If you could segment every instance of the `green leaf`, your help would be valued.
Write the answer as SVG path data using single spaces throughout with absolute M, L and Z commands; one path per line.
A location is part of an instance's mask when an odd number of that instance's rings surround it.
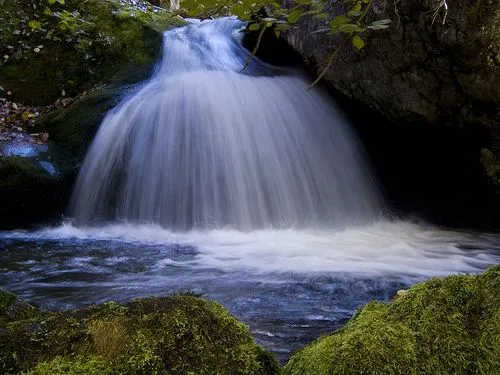
M 242 5 L 246 8 L 251 8 L 256 5 L 256 1 L 254 0 L 243 0 L 242 3 Z
M 343 25 L 348 23 L 349 22 L 349 18 L 346 16 L 343 15 L 335 17 L 330 23 L 330 26 L 332 29 L 336 29 Z
M 235 4 L 231 9 L 231 13 L 239 18 L 244 18 L 246 15 L 246 11 L 244 7 L 240 4 Z
M 354 17 L 358 16 L 362 14 L 361 7 L 361 3 L 359 2 L 355 3 L 357 4 L 346 14 L 350 17 Z
M 375 30 L 380 30 L 389 28 L 389 23 L 390 25 L 391 21 L 390 19 L 382 19 L 384 20 L 380 20 L 372 22 L 368 27 L 368 29 Z
M 52 14 L 52 12 L 50 8 L 46 7 L 45 8 L 43 12 L 43 14 L 47 16 L 51 16 Z
M 353 44 L 356 48 L 360 50 L 361 49 L 365 46 L 365 43 L 362 38 L 357 35 L 355 35 L 352 40 Z
M 48 3 L 51 5 L 55 4 L 56 0 L 48 0 Z
M 372 25 L 386 25 L 391 23 L 392 21 L 389 19 L 382 19 L 384 20 L 379 20 L 372 22 Z
M 36 30 L 41 28 L 41 22 L 33 20 L 32 20 L 28 22 L 28 26 L 33 30 Z
M 303 14 L 302 10 L 298 9 L 291 11 L 288 17 L 288 21 L 290 24 L 294 24 L 295 23 L 300 19 Z
M 371 30 L 379 30 L 386 29 L 390 27 L 389 25 L 369 25 L 367 28 Z
M 353 24 L 345 24 L 339 27 L 339 31 L 343 32 L 348 33 L 360 32 L 365 31 L 365 28 L 360 27 L 359 25 Z
M 288 24 L 277 24 L 276 29 L 276 30 L 285 31 L 290 29 L 290 25 Z
M 260 29 L 260 24 L 258 23 L 252 23 L 248 26 L 248 30 L 251 31 L 255 31 Z

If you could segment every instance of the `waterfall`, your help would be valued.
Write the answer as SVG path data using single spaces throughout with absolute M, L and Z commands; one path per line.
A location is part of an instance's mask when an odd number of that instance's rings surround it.
M 379 192 L 358 140 L 331 99 L 319 88 L 307 91 L 310 81 L 299 70 L 270 66 L 254 58 L 248 68 L 242 71 L 249 54 L 241 45 L 243 23 L 231 18 L 200 22 L 165 33 L 163 58 L 155 74 L 149 82 L 111 111 L 103 121 L 81 169 L 72 199 L 70 211 L 79 224 L 120 221 L 154 223 L 175 230 L 223 228 L 250 230 L 262 228 L 315 227 L 342 227 L 375 221 L 380 214 L 381 204 Z

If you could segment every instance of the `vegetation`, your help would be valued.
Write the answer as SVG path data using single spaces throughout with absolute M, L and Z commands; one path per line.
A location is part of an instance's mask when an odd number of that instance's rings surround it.
M 82 310 L 46 314 L 4 324 L 0 332 L 0 372 L 5 374 L 100 374 L 279 374 L 281 370 L 274 356 L 255 343 L 246 326 L 230 315 L 220 304 L 188 295 L 176 295 L 170 297 L 138 300 L 125 305 L 111 303 Z
M 21 300 L 14 294 L 4 290 L 0 289 L 0 330 L 3 325 L 13 321 L 18 320 L 28 319 L 36 316 L 39 314 L 37 309 L 31 305 Z
M 358 312 L 343 328 L 331 335 L 321 338 L 292 355 L 284 369 L 286 375 L 384 374 L 453 375 L 482 374 L 487 375 L 500 373 L 500 265 L 491 268 L 481 275 L 462 275 L 430 280 L 416 285 L 387 305 L 379 303 L 370 303 Z
M 254 342 L 246 326 L 233 317 L 220 305 L 191 294 L 177 294 L 169 297 L 141 299 L 122 306 L 113 302 L 80 310 L 51 313 L 43 313 L 7 292 L 0 291 L 0 372 L 7 374 L 55 375 L 102 374 L 272 374 L 302 375 L 342 374 L 433 375 L 488 375 L 500 373 L 500 266 L 496 266 L 479 275 L 457 275 L 429 280 L 399 294 L 388 304 L 372 302 L 363 307 L 344 327 L 331 335 L 323 337 L 293 354 L 282 371 L 273 356 Z
M 20 101 L 35 104 L 50 104 L 61 96 L 75 96 L 99 83 L 112 81 L 118 71 L 122 73 L 132 67 L 151 64 L 156 61 L 161 49 L 162 31 L 171 26 L 183 24 L 182 20 L 166 10 L 142 3 L 135 5 L 129 1 L 109 0 L 19 0 L 15 1 L 0 1 L 0 86 L 4 93 Z
M 299 22 L 302 17 L 307 16 L 314 17 L 325 21 L 330 17 L 328 11 L 329 2 L 325 0 L 298 0 L 294 2 L 294 6 L 288 8 L 273 0 L 183 0 L 180 5 L 189 11 L 189 15 L 203 18 L 231 14 L 243 20 L 248 22 L 248 31 L 254 31 L 260 33 L 255 48 L 248 61 L 247 66 L 255 55 L 265 32 L 268 28 L 272 28 L 278 37 L 284 31 L 289 29 Z M 315 85 L 332 65 L 333 61 L 343 46 L 350 41 L 355 48 L 361 49 L 365 46 L 364 33 L 375 30 L 380 30 L 388 28 L 391 21 L 387 19 L 377 20 L 370 23 L 366 23 L 366 17 L 373 4 L 373 0 L 347 0 L 345 14 L 336 16 L 326 22 L 328 27 L 315 31 L 341 37 L 340 42 L 334 49 L 320 74 L 311 86 Z

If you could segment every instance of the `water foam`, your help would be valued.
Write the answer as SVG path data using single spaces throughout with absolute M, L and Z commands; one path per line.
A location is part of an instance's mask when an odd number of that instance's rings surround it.
M 284 273 L 289 272 L 302 274 L 334 273 L 339 274 L 404 275 L 415 277 L 441 276 L 457 272 L 478 272 L 490 265 L 500 262 L 500 239 L 495 235 L 440 229 L 424 225 L 405 222 L 387 222 L 381 221 L 374 224 L 340 230 L 296 229 L 272 230 L 259 230 L 251 232 L 244 232 L 231 229 L 209 230 L 193 230 L 186 232 L 171 231 L 155 225 L 117 224 L 94 227 L 78 227 L 68 224 L 55 228 L 49 228 L 36 232 L 8 232 L 1 235 L 2 239 L 26 239 L 43 240 L 116 241 L 136 245 L 181 245 L 196 249 L 196 256 L 185 261 L 179 261 L 166 258 L 158 261 L 157 267 L 175 264 L 194 269 L 215 269 L 225 271 L 241 271 L 253 273 Z

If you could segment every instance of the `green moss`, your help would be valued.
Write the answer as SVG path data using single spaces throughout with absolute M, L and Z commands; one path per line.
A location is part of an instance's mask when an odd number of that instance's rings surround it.
M 130 87 L 126 85 L 108 85 L 108 86 L 95 90 L 82 98 L 68 107 L 54 111 L 40 119 L 36 124 L 36 132 L 49 132 L 51 139 L 54 143 L 50 149 L 53 159 L 58 161 L 63 174 L 70 173 L 76 173 L 97 130 L 106 113 L 118 103 L 122 96 L 123 92 Z
M 415 374 L 416 350 L 416 343 L 412 331 L 402 324 L 396 324 L 389 319 L 386 305 L 378 303 L 370 303 L 355 315 L 344 328 L 335 334 L 322 338 L 293 355 L 285 367 L 285 373 L 291 375 L 320 374 L 343 374 L 347 375 L 368 374 Z
M 22 319 L 27 319 L 38 315 L 37 309 L 31 305 L 19 299 L 15 294 L 5 291 L 0 288 L 0 327 L 5 324 L 12 321 Z
M 476 315 L 480 317 L 477 328 L 479 333 L 478 356 L 478 361 L 477 365 L 479 374 L 500 374 L 500 265 L 487 270 L 479 279 L 478 284 L 479 295 L 477 302 Z
M 476 276 L 451 276 L 444 279 L 433 279 L 413 287 L 403 297 L 398 299 L 391 304 L 389 309 L 391 316 L 397 321 L 403 323 L 415 333 L 418 344 L 418 374 L 470 374 L 477 354 L 476 345 L 476 339 L 473 335 L 477 317 L 472 310 L 476 295 Z
M 53 365 L 55 374 L 75 374 L 81 372 L 63 372 L 70 368 L 98 368 L 105 363 L 109 373 L 130 374 L 277 374 L 281 371 L 274 357 L 255 343 L 246 326 L 233 317 L 219 304 L 201 298 L 181 295 L 164 298 L 153 298 L 135 301 L 126 305 L 111 303 L 82 310 L 48 314 L 37 319 L 9 323 L 0 346 L 0 363 L 10 361 L 3 371 L 8 374 L 31 371 L 35 374 L 49 374 Z
M 68 358 L 56 357 L 56 358 L 48 362 L 41 363 L 32 370 L 23 374 L 30 375 L 117 375 L 119 374 L 108 361 L 98 357 L 90 358 Z
M 495 266 L 479 276 L 472 275 L 452 276 L 441 279 L 433 279 L 421 284 L 416 285 L 389 304 L 370 303 L 357 313 L 344 328 L 331 335 L 318 340 L 294 354 L 285 366 L 285 373 L 290 375 L 357 374 L 395 374 L 443 375 L 478 374 L 500 374 L 500 266 Z
M 63 6 L 57 3 L 49 7 L 52 13 L 46 16 L 42 11 L 48 4 L 43 0 L 20 0 L 16 2 L 5 2 L 1 9 L 0 20 L 0 55 L 9 57 L 0 59 L 0 85 L 6 90 L 11 91 L 15 99 L 32 104 L 49 104 L 59 97 L 64 89 L 66 95 L 73 96 L 100 83 L 114 82 L 117 74 L 123 76 L 130 69 L 140 66 L 152 66 L 158 58 L 161 50 L 162 31 L 170 27 L 181 25 L 183 21 L 166 10 L 158 9 L 139 10 L 121 4 L 116 0 L 89 0 L 85 1 L 67 0 Z M 61 30 L 61 14 L 68 18 L 70 27 Z M 40 22 L 42 26 L 32 31 L 29 26 L 29 20 Z

